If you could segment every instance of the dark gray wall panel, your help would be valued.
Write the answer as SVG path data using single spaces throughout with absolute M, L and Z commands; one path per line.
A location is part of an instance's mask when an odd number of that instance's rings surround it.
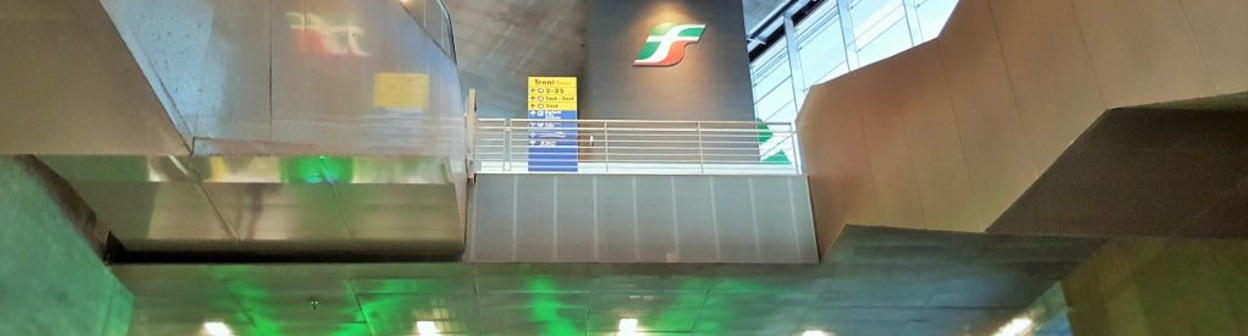
M 516 185 L 518 191 L 516 201 L 516 227 L 525 229 L 516 231 L 516 252 L 519 259 L 541 261 L 553 261 L 554 253 L 554 216 L 555 186 L 553 182 L 553 176 L 546 175 L 523 179 L 518 179 Z
M 636 198 L 638 222 L 639 238 L 646 243 L 645 248 L 639 251 L 639 260 L 646 262 L 666 262 L 677 256 L 676 252 L 677 240 L 675 222 L 675 205 L 673 180 L 670 176 L 660 178 L 642 178 L 636 179 Z
M 742 6 L 741 2 L 704 0 L 590 0 L 586 47 L 588 55 L 582 90 L 581 118 L 588 119 L 733 120 L 753 120 L 752 93 L 746 50 Z M 707 24 L 706 29 L 699 43 L 689 45 L 683 62 L 669 67 L 634 67 L 633 63 L 651 29 L 663 22 Z
M 476 262 L 563 262 L 668 263 L 816 263 L 814 232 L 806 181 L 802 176 L 745 176 L 501 175 L 478 175 L 471 207 L 468 261 Z
M 637 259 L 638 251 L 638 224 L 636 218 L 637 210 L 635 206 L 635 189 L 632 177 L 624 176 L 595 176 L 597 192 L 595 208 L 597 212 L 598 229 L 597 234 L 600 254 L 599 261 L 625 262 Z M 520 176 L 525 180 L 533 176 Z
M 723 260 L 729 262 L 756 262 L 760 252 L 757 248 L 757 229 L 755 225 L 748 179 L 716 179 L 712 178 L 712 191 L 717 233 L 719 239 L 720 255 Z
M 469 248 L 469 258 L 476 259 L 504 261 L 513 259 L 514 246 L 510 244 L 516 238 L 514 229 L 515 221 L 515 206 L 516 176 L 504 176 L 500 175 L 493 178 L 479 178 L 473 187 L 472 196 L 473 203 L 479 206 L 472 206 L 469 236 L 473 237 L 480 242 L 492 242 L 473 244 Z
M 555 231 L 557 261 L 568 262 L 596 260 L 596 226 L 592 177 L 568 175 L 555 177 L 556 188 Z
M 799 229 L 796 225 L 795 215 L 790 203 L 794 201 L 789 190 L 791 186 L 788 179 L 782 178 L 756 178 L 751 181 L 750 188 L 751 195 L 755 205 L 754 210 L 754 220 L 759 228 L 759 249 L 771 252 L 760 254 L 761 262 L 799 262 L 801 256 L 800 247 L 798 243 Z M 769 228 L 764 231 L 760 228 Z
M 681 200 L 677 212 L 677 232 L 682 242 L 679 246 L 678 251 L 682 257 L 682 261 L 696 261 L 719 260 L 720 258 L 713 206 L 711 196 L 711 177 L 689 177 L 687 178 L 676 178 L 674 183 L 676 187 L 675 199 Z

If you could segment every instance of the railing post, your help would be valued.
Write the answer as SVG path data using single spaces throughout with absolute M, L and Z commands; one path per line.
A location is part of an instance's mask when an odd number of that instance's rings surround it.
M 791 157 L 789 159 L 795 173 L 800 175 L 802 172 L 800 162 L 800 154 L 798 151 L 798 147 L 797 143 L 798 139 L 798 135 L 795 123 L 791 122 L 788 124 L 789 134 L 788 134 L 791 150 Z
M 695 125 L 696 130 L 698 139 L 697 141 L 699 154 L 698 159 L 699 169 L 700 173 L 705 174 L 706 172 L 705 167 L 705 163 L 704 144 L 702 132 L 702 125 L 701 121 L 697 121 Z
M 504 148 L 503 169 L 505 171 L 510 171 L 511 167 L 511 154 L 512 150 L 511 146 L 512 128 L 512 120 L 509 118 L 504 120 L 504 134 L 503 144 Z
M 603 144 L 605 156 L 604 165 L 604 173 L 610 173 L 610 150 L 609 129 L 607 121 L 603 121 L 602 126 L 604 135 L 603 140 Z

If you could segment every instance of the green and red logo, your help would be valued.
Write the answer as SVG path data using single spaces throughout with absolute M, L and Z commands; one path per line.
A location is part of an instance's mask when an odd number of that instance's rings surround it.
M 634 63 L 635 66 L 661 67 L 671 66 L 680 62 L 685 57 L 686 46 L 699 41 L 705 29 L 706 24 L 688 24 L 662 23 L 652 29 Z

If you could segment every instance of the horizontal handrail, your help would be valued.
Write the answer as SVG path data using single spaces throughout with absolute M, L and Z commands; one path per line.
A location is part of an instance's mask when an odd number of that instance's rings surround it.
M 550 122 L 573 123 L 636 123 L 659 124 L 675 124 L 684 123 L 711 124 L 762 125 L 791 126 L 793 123 L 781 122 L 766 122 L 744 121 L 730 121 L 708 120 L 703 121 L 691 120 L 642 120 L 620 119 L 589 119 L 567 120 L 534 119 L 518 118 L 478 118 L 478 123 L 496 121 L 517 123 L 526 122 Z
M 471 142 L 475 171 L 479 173 L 572 173 L 576 172 L 600 174 L 713 174 L 724 175 L 747 174 L 801 174 L 801 166 L 798 160 L 797 131 L 792 123 L 774 122 L 669 120 L 574 120 L 481 118 L 475 120 L 474 138 Z

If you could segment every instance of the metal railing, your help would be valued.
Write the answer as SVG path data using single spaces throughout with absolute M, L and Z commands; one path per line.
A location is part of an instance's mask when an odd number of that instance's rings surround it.
M 453 24 L 450 12 L 442 0 L 403 0 L 398 2 L 418 25 L 422 27 L 430 37 L 453 61 L 457 61 Z
M 570 173 L 609 174 L 697 174 L 734 175 L 788 175 L 801 173 L 796 130 L 792 123 L 720 121 L 602 120 L 491 119 L 476 119 L 473 134 L 473 163 L 477 173 Z

